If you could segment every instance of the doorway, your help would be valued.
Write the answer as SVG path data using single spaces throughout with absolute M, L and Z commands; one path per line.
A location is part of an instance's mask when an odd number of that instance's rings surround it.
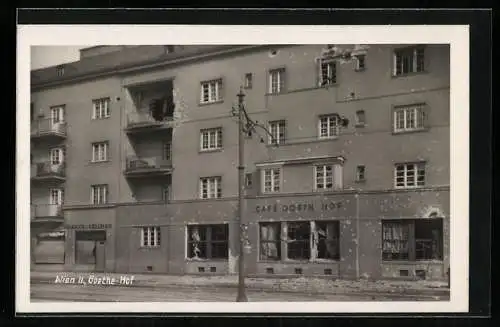
M 86 266 L 89 270 L 99 272 L 104 272 L 106 259 L 105 255 L 106 241 L 106 231 L 77 231 L 76 234 L 75 260 L 78 265 Z

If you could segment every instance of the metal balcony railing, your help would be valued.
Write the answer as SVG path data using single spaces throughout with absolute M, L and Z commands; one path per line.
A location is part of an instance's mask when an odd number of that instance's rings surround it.
M 168 127 L 172 123 L 174 119 L 173 115 L 162 117 L 164 118 L 160 120 L 156 119 L 151 115 L 149 111 L 136 111 L 138 112 L 129 113 L 127 116 L 127 128 L 138 128 L 143 127 L 158 126 L 162 127 L 163 126 Z
M 65 177 L 65 164 L 63 163 L 57 164 L 53 164 L 50 162 L 36 162 L 38 163 L 33 163 L 31 167 L 31 177 Z
M 61 218 L 62 216 L 62 205 L 58 204 L 38 204 L 36 205 L 31 205 L 31 215 L 32 219 L 43 218 L 53 217 L 56 218 Z
M 126 173 L 141 172 L 156 172 L 154 171 L 162 172 L 167 171 L 171 169 L 171 160 L 164 159 L 160 156 L 150 157 L 146 157 L 128 156 L 126 162 Z
M 50 135 L 64 137 L 66 136 L 67 126 L 65 122 L 54 122 L 49 118 L 45 118 L 43 119 L 39 119 L 31 121 L 31 136 L 39 136 Z

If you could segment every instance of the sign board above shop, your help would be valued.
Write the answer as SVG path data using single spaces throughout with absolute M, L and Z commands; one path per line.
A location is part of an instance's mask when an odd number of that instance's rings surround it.
M 326 211 L 330 211 L 337 210 L 343 207 L 344 205 L 342 201 L 310 201 L 306 202 L 294 202 L 283 204 L 277 202 L 273 204 L 261 204 L 255 206 L 255 212 L 259 213 L 276 212 L 284 212 L 288 213 L 297 212 L 307 212 Z
M 87 230 L 102 229 L 108 229 L 112 228 L 112 224 L 69 224 L 64 226 L 66 227 L 64 228 L 69 229 Z

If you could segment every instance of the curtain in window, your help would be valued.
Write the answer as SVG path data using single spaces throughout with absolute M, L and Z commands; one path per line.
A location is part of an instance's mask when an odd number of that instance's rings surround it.
M 261 225 L 260 236 L 261 234 L 261 258 L 265 260 L 265 259 L 276 258 L 278 257 L 278 247 L 279 243 L 278 234 L 280 224 L 274 225 Z
M 200 246 L 199 248 L 201 239 L 200 237 L 199 230 L 198 226 L 192 226 L 191 229 L 192 250 L 193 251 L 192 256 L 194 258 L 199 258 L 200 252 L 201 254 Z
M 390 253 L 403 253 L 408 252 L 408 225 L 400 224 L 385 224 L 383 228 L 383 252 Z

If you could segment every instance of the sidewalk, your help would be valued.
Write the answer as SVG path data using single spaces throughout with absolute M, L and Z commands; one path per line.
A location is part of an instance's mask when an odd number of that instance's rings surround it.
M 380 295 L 384 294 L 393 295 L 449 296 L 449 291 L 446 282 L 432 281 L 396 281 L 390 280 L 372 281 L 362 280 L 358 281 L 346 280 L 331 280 L 323 278 L 307 278 L 303 277 L 293 278 L 261 278 L 249 277 L 244 280 L 246 288 L 254 290 L 281 292 L 290 292 L 314 294 L 342 294 L 355 293 L 367 295 Z M 124 274 L 114 273 L 42 272 L 31 271 L 31 283 L 55 283 L 56 276 L 75 277 L 83 276 L 85 281 L 90 276 L 115 278 L 119 280 L 121 276 L 134 277 L 134 281 L 128 287 L 157 288 L 185 287 L 190 288 L 210 288 L 229 287 L 236 288 L 238 284 L 238 277 L 233 275 L 227 276 L 186 276 L 147 274 L 136 274 L 130 273 Z

